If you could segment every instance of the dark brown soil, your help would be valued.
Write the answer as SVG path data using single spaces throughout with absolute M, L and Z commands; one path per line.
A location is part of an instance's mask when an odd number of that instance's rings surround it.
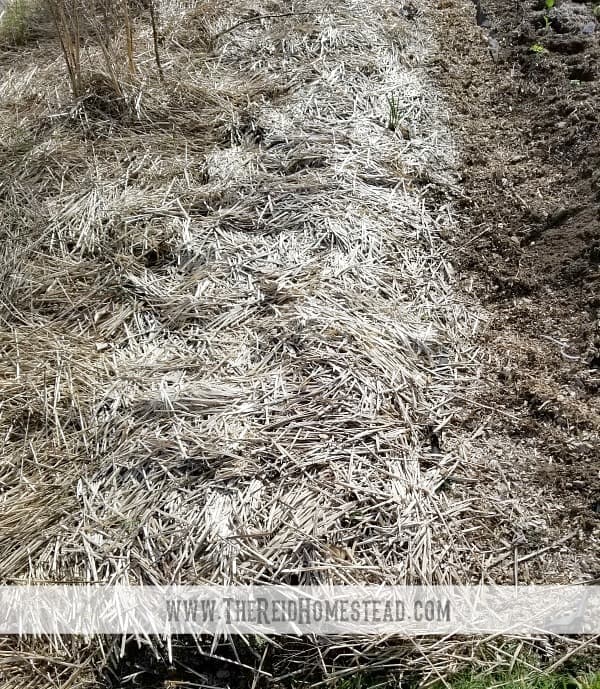
M 462 137 L 465 229 L 456 242 L 464 281 L 475 278 L 477 291 L 494 317 L 487 334 L 491 355 L 487 404 L 504 406 L 515 420 L 497 417 L 498 432 L 534 443 L 548 460 L 529 467 L 535 483 L 564 503 L 564 519 L 587 534 L 600 527 L 600 214 L 600 6 L 588 0 L 560 0 L 549 10 L 543 0 L 482 0 L 476 5 L 468 0 L 441 0 L 437 1 L 439 56 L 436 73 L 454 112 L 452 126 Z M 469 22 L 473 29 L 471 33 L 455 30 Z

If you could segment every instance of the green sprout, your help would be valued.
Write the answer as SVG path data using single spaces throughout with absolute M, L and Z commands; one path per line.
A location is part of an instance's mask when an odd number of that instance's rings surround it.
M 400 97 L 396 95 L 392 94 L 387 96 L 388 108 L 389 108 L 388 121 L 388 129 L 395 131 L 399 126 L 401 121 L 400 102 Z

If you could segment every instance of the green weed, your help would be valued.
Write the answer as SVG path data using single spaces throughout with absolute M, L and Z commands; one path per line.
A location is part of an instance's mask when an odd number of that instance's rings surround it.
M 550 27 L 550 19 L 548 15 L 546 13 L 543 18 L 544 18 L 545 26 L 545 31 L 548 32 Z
M 600 672 L 587 673 L 574 678 L 567 674 L 557 673 L 533 673 L 529 672 L 521 675 L 482 675 L 476 676 L 460 675 L 449 682 L 451 689 L 600 689 Z M 436 688 L 441 689 L 441 686 Z
M 546 673 L 542 671 L 538 672 L 515 670 L 511 673 L 477 674 L 463 673 L 434 685 L 432 689 L 600 689 L 600 672 L 587 672 L 573 676 L 564 672 Z M 397 689 L 415 685 L 409 682 L 404 684 L 397 679 L 390 678 L 386 679 L 379 676 L 358 672 L 350 676 L 337 679 L 330 685 L 330 689 L 393 689 Z

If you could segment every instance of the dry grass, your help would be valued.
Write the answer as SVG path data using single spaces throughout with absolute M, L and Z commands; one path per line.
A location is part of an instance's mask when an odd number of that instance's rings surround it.
M 52 18 L 56 32 L 62 51 L 72 94 L 76 98 L 81 98 L 89 92 L 91 86 L 93 93 L 98 89 L 88 83 L 82 70 L 81 46 L 89 46 L 90 38 L 96 50 L 100 51 L 104 67 L 106 84 L 110 86 L 112 99 L 122 100 L 127 83 L 122 81 L 126 66 L 127 76 L 131 79 L 136 73 L 136 61 L 132 12 L 139 12 L 143 6 L 138 0 L 99 0 L 91 3 L 80 0 L 44 0 L 44 4 Z M 162 81 L 163 75 L 159 44 L 159 20 L 154 0 L 149 0 L 142 4 L 147 10 L 152 34 L 152 42 L 157 71 Z
M 442 234 L 456 226 L 448 199 L 455 185 L 454 156 L 444 114 L 422 66 L 431 47 L 427 35 L 414 32 L 394 3 L 308 0 L 296 16 L 283 1 L 162 6 L 155 35 L 145 15 L 128 14 L 130 25 L 107 42 L 77 40 L 78 22 L 54 14 L 65 45 L 42 42 L 20 58 L 0 57 L 9 73 L 1 86 L 0 231 L 2 248 L 0 426 L 4 440 L 0 460 L 0 576 L 3 582 L 58 581 L 121 583 L 337 582 L 440 583 L 489 579 L 514 513 L 510 497 L 492 500 L 485 515 L 477 491 L 493 496 L 493 487 L 472 488 L 474 446 L 481 429 L 468 437 L 456 417 L 476 373 L 480 355 L 473 338 L 482 317 L 456 290 Z M 331 674 L 342 665 L 401 668 L 434 680 L 469 660 L 484 666 L 510 664 L 515 650 L 503 641 L 355 640 L 336 661 L 338 640 L 321 639 L 280 654 L 273 675 L 313 666 Z M 90 687 L 108 652 L 106 642 L 5 641 L 0 652 L 5 687 Z M 60 77 L 66 54 L 70 82 Z

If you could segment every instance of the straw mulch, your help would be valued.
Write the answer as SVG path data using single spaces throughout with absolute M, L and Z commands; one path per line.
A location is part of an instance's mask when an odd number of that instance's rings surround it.
M 266 1 L 162 7 L 164 83 L 159 80 L 147 25 L 137 27 L 138 73 L 123 76 L 124 95 L 116 99 L 92 44 L 83 55 L 89 94 L 77 104 L 71 100 L 57 43 L 48 41 L 0 56 L 5 75 L 0 90 L 3 137 L 0 147 L 1 343 L 0 575 L 3 582 L 204 583 L 436 583 L 477 581 L 500 543 L 493 532 L 510 497 L 490 498 L 486 515 L 478 493 L 494 494 L 493 486 L 473 488 L 472 460 L 480 433 L 464 434 L 457 415 L 481 358 L 474 337 L 483 315 L 458 292 L 442 235 L 456 228 L 450 199 L 456 190 L 455 156 L 444 111 L 425 70 L 433 46 L 423 21 L 398 2 L 307 0 L 295 15 L 288 2 Z M 474 642 L 433 640 L 362 642 L 357 639 L 336 658 L 339 640 L 306 641 L 279 655 L 270 674 L 358 665 L 419 671 L 425 681 L 445 674 L 470 656 L 482 663 L 511 663 L 516 646 Z M 107 640 L 4 641 L 0 651 L 4 687 L 93 687 L 104 664 L 118 655 Z

